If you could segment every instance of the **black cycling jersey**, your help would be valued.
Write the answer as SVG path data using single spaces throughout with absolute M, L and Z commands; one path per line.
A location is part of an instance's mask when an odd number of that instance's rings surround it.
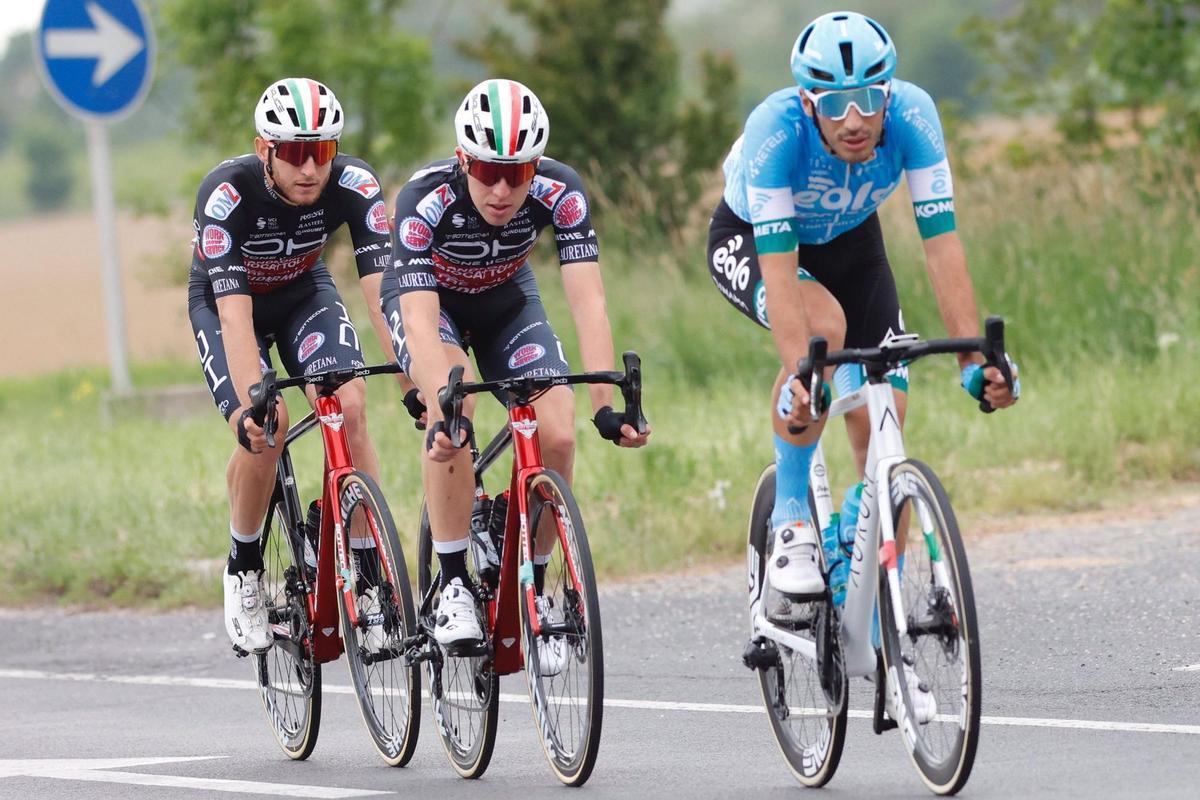
M 488 224 L 471 201 L 465 176 L 455 159 L 436 161 L 415 173 L 398 194 L 394 219 L 396 232 L 393 248 L 394 279 L 400 292 L 435 289 L 474 295 L 514 279 L 535 292 L 527 259 L 542 229 L 553 224 L 560 264 L 598 260 L 598 246 L 582 181 L 573 168 L 544 156 L 539 162 L 526 201 L 509 222 L 499 227 Z
M 382 272 L 387 266 L 390 234 L 386 209 L 377 176 L 363 160 L 340 154 L 333 159 L 328 185 L 313 205 L 295 206 L 285 202 L 267 182 L 262 164 L 254 153 L 223 161 L 201 182 L 193 217 L 196 235 L 191 274 L 206 278 L 215 297 L 236 294 L 259 294 L 273 291 L 299 278 L 314 266 L 334 230 L 345 222 L 351 233 L 359 276 Z

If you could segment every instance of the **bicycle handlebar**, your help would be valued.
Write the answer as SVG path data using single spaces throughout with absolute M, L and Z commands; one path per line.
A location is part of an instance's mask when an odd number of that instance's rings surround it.
M 822 410 L 819 406 L 824 378 L 824 367 L 853 363 L 877 365 L 882 372 L 928 355 L 938 354 L 980 352 L 984 354 L 988 366 L 997 366 L 1008 389 L 1013 390 L 1013 380 L 1004 345 L 1004 320 L 998 316 L 992 316 L 985 321 L 985 333 L 984 337 L 951 338 L 920 341 L 913 338 L 899 337 L 886 341 L 877 348 L 852 348 L 828 352 L 827 340 L 818 336 L 810 338 L 808 354 L 798 362 L 796 374 L 810 392 L 810 410 L 813 419 L 818 419 Z M 980 409 L 989 414 L 995 410 L 986 400 L 980 399 Z
M 335 392 L 337 388 L 354 379 L 379 374 L 392 374 L 401 372 L 399 365 L 395 362 L 367 367 L 356 367 L 325 371 L 277 381 L 277 371 L 271 368 L 263 372 L 261 380 L 249 387 L 248 392 L 251 401 L 250 416 L 265 432 L 268 447 L 275 448 L 274 434 L 277 428 L 277 416 L 273 400 L 285 388 L 310 385 L 318 387 L 318 393 L 327 395 Z
M 520 402 L 528 402 L 530 397 L 555 386 L 579 384 L 613 384 L 620 389 L 625 405 L 623 419 L 641 434 L 648 430 L 648 423 L 644 415 L 641 400 L 642 386 L 640 358 L 635 351 L 627 351 L 622 355 L 624 371 L 601 371 L 551 376 L 529 376 L 489 381 L 463 383 L 464 368 L 459 364 L 451 368 L 447 384 L 438 392 L 438 403 L 444 418 L 432 428 L 429 438 L 430 443 L 437 429 L 443 430 L 456 448 L 464 446 L 468 437 L 463 434 L 466 421 L 462 416 L 463 401 L 467 395 L 485 392 L 506 391 L 516 396 Z

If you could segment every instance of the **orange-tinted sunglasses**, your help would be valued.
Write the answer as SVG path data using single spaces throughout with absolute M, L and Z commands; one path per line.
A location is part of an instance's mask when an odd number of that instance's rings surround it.
M 519 163 L 510 163 L 488 162 L 472 159 L 467 159 L 465 167 L 466 172 L 472 177 L 478 180 L 486 186 L 492 186 L 503 178 L 510 186 L 519 186 L 530 180 L 535 175 L 537 160 Z
M 338 142 L 334 140 L 322 140 L 320 141 L 297 141 L 275 142 L 270 147 L 280 159 L 296 167 L 302 167 L 311 156 L 317 166 L 327 164 L 338 152 Z

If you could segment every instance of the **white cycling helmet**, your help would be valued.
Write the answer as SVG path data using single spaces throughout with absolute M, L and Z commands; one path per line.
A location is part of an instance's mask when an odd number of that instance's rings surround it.
M 273 82 L 263 93 L 255 109 L 255 126 L 260 136 L 271 141 L 306 141 L 339 140 L 343 129 L 344 117 L 341 107 L 333 93 L 323 83 L 307 78 L 285 78 Z
M 549 130 L 548 117 L 536 95 L 521 83 L 503 79 L 489 79 L 477 85 L 466 96 L 454 117 L 458 146 L 470 157 L 481 161 L 514 163 L 527 162 L 541 156 L 545 149 Z

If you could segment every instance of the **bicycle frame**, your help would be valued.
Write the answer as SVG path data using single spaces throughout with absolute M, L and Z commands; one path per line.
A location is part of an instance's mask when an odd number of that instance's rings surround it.
M 870 634 L 878 580 L 878 569 L 881 561 L 887 570 L 890 591 L 903 629 L 903 605 L 900 592 L 896 545 L 890 502 L 879 503 L 879 486 L 888 486 L 888 475 L 893 466 L 906 458 L 893 390 L 884 376 L 873 376 L 865 386 L 835 401 L 828 412 L 830 420 L 866 404 L 870 421 L 870 434 L 860 507 L 841 626 L 847 675 L 855 677 L 873 674 L 876 669 L 876 657 Z M 834 510 L 822 448 L 818 442 L 810 470 L 810 483 L 815 501 L 817 530 L 825 530 Z M 782 630 L 767 620 L 762 610 L 760 597 L 751 613 L 754 632 L 816 660 L 816 651 L 812 641 Z

